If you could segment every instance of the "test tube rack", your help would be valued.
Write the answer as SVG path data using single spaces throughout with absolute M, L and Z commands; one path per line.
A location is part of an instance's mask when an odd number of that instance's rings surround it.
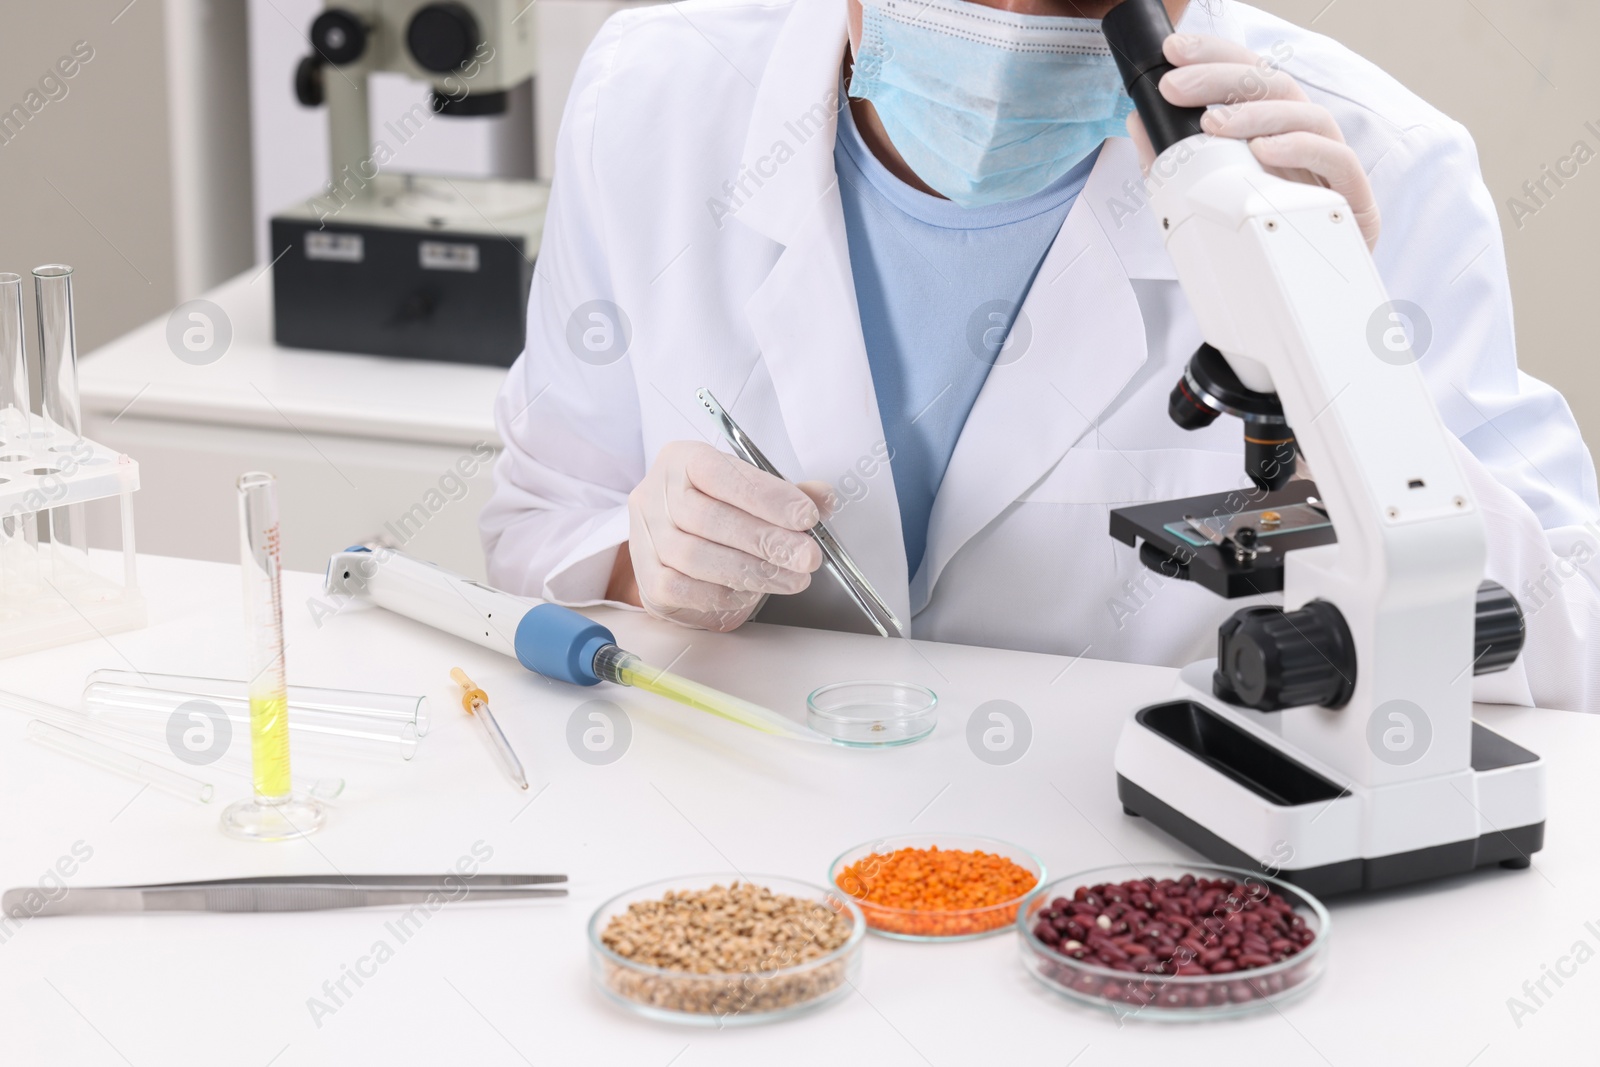
M 136 580 L 132 495 L 139 487 L 139 466 L 130 457 L 57 427 L 36 415 L 25 421 L 15 409 L 0 410 L 0 658 L 135 629 L 146 625 L 146 607 Z M 115 564 L 109 553 L 86 553 L 72 546 L 51 542 L 43 516 L 58 508 L 72 508 L 115 497 L 120 504 L 121 576 L 114 578 Z

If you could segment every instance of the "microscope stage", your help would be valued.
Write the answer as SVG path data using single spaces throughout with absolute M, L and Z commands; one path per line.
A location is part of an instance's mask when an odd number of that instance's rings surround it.
M 1297 479 L 1281 490 L 1263 494 L 1251 488 L 1114 509 L 1110 517 L 1110 534 L 1127 545 L 1139 547 L 1141 563 L 1166 577 L 1190 580 L 1227 599 L 1283 590 L 1283 561 L 1289 551 L 1336 542 L 1333 527 L 1319 507 L 1315 482 Z M 1242 559 L 1230 547 L 1207 542 L 1236 536 L 1243 529 L 1257 537 L 1255 557 Z

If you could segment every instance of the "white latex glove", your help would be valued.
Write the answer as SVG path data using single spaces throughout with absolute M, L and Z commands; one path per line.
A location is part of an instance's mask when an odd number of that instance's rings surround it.
M 699 441 L 676 441 L 665 446 L 642 481 L 629 496 L 630 533 L 629 550 L 641 606 L 652 615 L 688 626 L 729 632 L 746 621 L 768 594 L 794 594 L 806 588 L 823 559 L 819 548 L 806 532 L 821 519 L 818 501 L 802 489 Z M 821 499 L 827 488 L 818 484 L 815 490 Z
M 1204 131 L 1213 135 L 1246 140 L 1257 159 L 1272 173 L 1290 180 L 1323 185 L 1345 196 L 1369 248 L 1375 247 L 1380 232 L 1380 214 L 1370 183 L 1357 155 L 1346 143 L 1335 119 L 1327 109 L 1310 101 L 1292 77 L 1238 43 L 1211 36 L 1175 34 L 1165 40 L 1163 53 L 1178 69 L 1168 72 L 1159 84 L 1164 99 L 1177 106 L 1209 108 L 1202 121 Z M 1129 118 L 1129 130 L 1147 169 L 1155 155 L 1137 112 Z

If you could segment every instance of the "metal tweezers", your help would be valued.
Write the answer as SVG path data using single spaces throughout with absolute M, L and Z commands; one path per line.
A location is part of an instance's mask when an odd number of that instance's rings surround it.
M 70 887 L 52 894 L 39 887 L 9 889 L 0 898 L 0 912 L 13 918 L 90 914 L 157 912 L 297 912 L 388 905 L 411 905 L 437 902 L 515 900 L 566 895 L 565 875 L 509 874 L 480 874 L 469 877 L 452 875 L 274 876 L 117 887 Z
M 886 623 L 900 636 L 904 636 L 904 627 L 887 603 L 874 588 L 824 523 L 820 521 L 808 531 L 822 551 L 826 566 L 882 636 L 890 635 Z M 780 479 L 784 477 L 717 401 L 708 389 L 702 388 L 696 392 L 697 398 L 718 423 L 723 435 L 738 456 L 747 463 Z

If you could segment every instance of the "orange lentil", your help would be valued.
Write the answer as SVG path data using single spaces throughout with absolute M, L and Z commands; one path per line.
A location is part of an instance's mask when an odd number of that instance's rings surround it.
M 873 853 L 844 868 L 835 880 L 840 888 L 857 900 L 870 927 L 887 932 L 934 937 L 960 936 L 990 931 L 1013 922 L 1020 900 L 1037 886 L 1037 875 L 1006 857 L 981 851 L 942 850 L 935 846 L 927 848 L 904 848 L 885 854 Z

